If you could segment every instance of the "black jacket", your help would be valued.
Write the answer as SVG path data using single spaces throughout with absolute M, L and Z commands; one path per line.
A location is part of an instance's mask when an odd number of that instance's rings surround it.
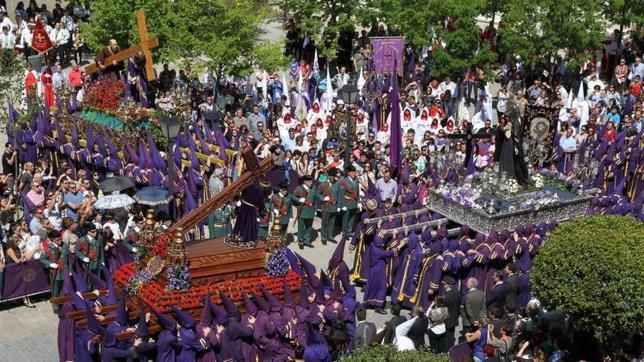
M 506 291 L 506 286 L 502 283 L 493 287 L 486 297 L 486 309 L 489 311 L 494 308 L 499 308 L 502 312 L 504 309 L 507 292 Z
M 518 284 L 518 275 L 515 273 L 508 277 L 504 283 L 504 285 L 506 292 L 506 297 L 505 304 L 509 304 L 511 303 L 516 307 L 517 296 Z
M 452 289 L 444 294 L 444 301 L 445 305 L 448 309 L 448 316 L 445 322 L 445 325 L 447 329 L 455 328 L 458 324 L 458 318 L 460 313 L 461 297 L 460 291 L 456 289 Z
M 424 345 L 425 339 L 425 334 L 428 328 L 429 321 L 426 316 L 422 316 L 417 318 L 407 333 L 407 337 L 412 340 L 416 349 L 418 349 Z

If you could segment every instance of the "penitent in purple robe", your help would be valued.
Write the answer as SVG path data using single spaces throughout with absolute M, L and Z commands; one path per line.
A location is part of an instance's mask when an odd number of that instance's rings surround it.
M 396 269 L 391 296 L 393 304 L 397 304 L 403 301 L 407 297 L 409 298 L 413 296 L 415 289 L 413 284 L 414 278 L 417 275 L 423 260 L 423 252 L 419 240 L 418 234 L 412 232 L 409 236 L 407 245 L 406 245 L 400 258 L 401 265 Z
M 369 248 L 367 252 L 369 255 L 369 265 L 370 269 L 363 299 L 366 306 L 382 307 L 385 302 L 387 288 L 383 282 L 386 278 L 386 261 L 395 255 L 395 251 L 383 249 L 385 243 L 383 239 L 380 235 L 377 235 Z
M 243 325 L 233 319 L 229 319 L 228 325 L 222 334 L 221 347 L 221 360 L 224 361 L 244 362 L 245 360 L 241 350 L 242 339 L 253 335 L 253 330 L 248 326 Z
M 233 235 L 238 242 L 255 242 L 259 228 L 257 220 L 260 212 L 264 211 L 264 197 L 262 188 L 257 185 L 251 185 L 242 192 L 242 196 L 241 205 L 238 211 L 238 216 L 233 231 Z
M 526 273 L 521 274 L 518 281 L 518 288 L 517 303 L 516 307 L 518 308 L 526 306 L 528 302 L 532 297 L 531 289 L 530 287 L 529 272 L 524 272 Z
M 164 330 L 160 332 L 157 341 L 157 355 L 156 362 L 172 362 L 176 361 L 177 353 L 177 337 L 175 331 L 168 330 Z
M 60 307 L 58 313 L 59 318 L 58 331 L 58 344 L 59 358 L 61 362 L 74 360 L 75 322 L 73 319 L 69 319 L 65 317 L 66 313 L 74 311 L 73 303 L 67 302 Z

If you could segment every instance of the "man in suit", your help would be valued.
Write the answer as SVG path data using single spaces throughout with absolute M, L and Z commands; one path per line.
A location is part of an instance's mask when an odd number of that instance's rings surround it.
M 463 306 L 464 305 L 462 316 L 464 332 L 475 332 L 478 328 L 478 323 L 482 317 L 486 317 L 485 299 L 485 295 L 481 290 L 477 289 L 478 285 L 478 279 L 471 277 L 466 282 L 466 286 L 468 291 L 464 298 Z
M 507 294 L 506 297 L 505 304 L 515 306 L 516 304 L 517 298 L 518 282 L 517 267 L 515 263 L 509 263 L 504 270 L 507 275 L 504 285 Z
M 376 333 L 376 327 L 374 323 L 366 321 L 366 311 L 363 307 L 356 310 L 356 315 L 358 323 L 355 330 L 354 335 L 354 345 L 356 348 L 360 346 L 366 346 L 370 345 L 371 341 Z
M 390 312 L 394 316 L 390 320 L 385 323 L 389 327 L 385 333 L 383 340 L 383 344 L 389 344 L 393 343 L 393 338 L 395 335 L 395 331 L 396 327 L 406 321 L 406 317 L 400 316 L 401 307 L 398 303 L 391 306 Z
M 489 310 L 493 308 L 497 308 L 503 310 L 505 303 L 507 293 L 505 287 L 503 283 L 504 275 L 502 271 L 498 271 L 493 275 L 493 280 L 495 283 L 493 287 L 486 297 L 486 308 Z
M 454 287 L 456 280 L 450 276 L 444 277 L 444 288 L 445 292 L 443 297 L 445 305 L 448 309 L 448 316 L 445 322 L 446 333 L 445 340 L 445 344 L 447 349 L 454 345 L 455 339 L 455 329 L 458 324 L 458 320 L 461 302 L 461 296 L 459 290 Z

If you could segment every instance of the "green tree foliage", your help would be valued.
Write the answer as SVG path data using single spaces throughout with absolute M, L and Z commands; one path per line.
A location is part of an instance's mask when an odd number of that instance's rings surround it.
M 606 25 L 600 13 L 602 0 L 573 0 L 569 1 L 553 0 L 534 1 L 526 0 L 511 0 L 505 4 L 506 12 L 502 15 L 499 33 L 501 40 L 500 49 L 501 53 L 509 55 L 521 55 L 523 59 L 549 62 L 550 57 L 558 54 L 576 58 L 589 49 L 599 47 L 603 37 Z
M 5 125 L 8 119 L 7 107 L 10 103 L 17 107 L 20 104 L 22 95 L 24 90 L 24 74 L 25 68 L 21 58 L 17 57 L 13 52 L 0 50 L 0 125 Z
M 190 64 L 194 68 L 204 68 L 216 71 L 224 71 L 229 74 L 243 75 L 250 73 L 256 59 L 255 53 L 261 33 L 260 28 L 263 22 L 272 16 L 271 9 L 264 3 L 253 0 L 177 0 L 173 1 L 161 0 L 131 0 L 127 1 L 91 0 L 92 15 L 87 23 L 82 24 L 82 30 L 88 44 L 94 51 L 104 46 L 110 38 L 116 38 L 122 48 L 139 41 L 134 11 L 141 9 L 145 11 L 149 37 L 159 37 L 160 47 L 153 51 L 160 61 L 183 61 Z M 282 48 L 263 47 L 261 54 L 275 60 Z
M 593 333 L 599 339 L 613 333 L 626 332 L 639 327 L 644 319 L 644 269 L 641 264 L 644 259 L 644 224 L 630 217 L 608 216 L 593 216 L 566 223 L 556 229 L 549 237 L 535 258 L 531 276 L 532 290 L 544 305 L 555 307 L 563 313 L 573 318 L 581 329 Z
M 337 54 L 338 46 L 337 42 L 338 34 L 342 31 L 353 31 L 357 23 L 359 23 L 361 18 L 361 14 L 365 7 L 359 0 L 319 0 L 315 1 L 305 0 L 278 0 L 277 2 L 280 9 L 293 13 L 301 29 L 310 35 L 318 48 L 320 56 L 333 58 Z
M 421 362 L 448 362 L 449 360 L 448 356 L 443 354 L 436 354 L 428 352 L 414 350 L 412 351 L 399 352 L 391 345 L 376 345 L 372 346 L 364 347 L 359 348 L 351 354 L 345 358 L 340 360 L 344 362 L 404 362 L 408 361 Z

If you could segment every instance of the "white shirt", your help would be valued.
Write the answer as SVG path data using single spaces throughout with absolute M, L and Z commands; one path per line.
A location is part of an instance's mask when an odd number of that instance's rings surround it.
M 11 20 L 7 17 L 5 15 L 4 19 L 0 23 L 0 32 L 2 28 L 3 27 L 7 26 L 9 30 L 10 31 L 15 28 L 15 26 Z
M 4 34 L 4 32 L 3 32 L 1 33 L 0 34 L 0 47 L 3 49 L 13 49 L 13 48 L 15 44 L 15 36 L 11 33 Z
M 418 317 L 414 317 L 403 323 L 397 326 L 395 330 L 395 338 L 393 343 L 397 350 L 400 351 L 414 350 L 415 348 L 413 341 L 407 336 L 407 334 Z
M 448 83 L 444 82 L 441 82 L 439 86 L 443 93 L 445 93 L 446 90 L 449 90 L 452 97 L 456 97 L 457 85 L 455 82 L 451 81 Z
M 65 28 L 69 33 L 73 33 L 73 32 L 75 28 L 75 24 L 73 18 L 70 16 L 65 15 L 61 17 L 61 21 L 63 24 Z
M 21 46 L 26 47 L 30 47 L 32 43 L 33 33 L 30 29 L 26 28 L 25 30 L 24 28 L 21 34 L 21 38 L 20 42 Z

